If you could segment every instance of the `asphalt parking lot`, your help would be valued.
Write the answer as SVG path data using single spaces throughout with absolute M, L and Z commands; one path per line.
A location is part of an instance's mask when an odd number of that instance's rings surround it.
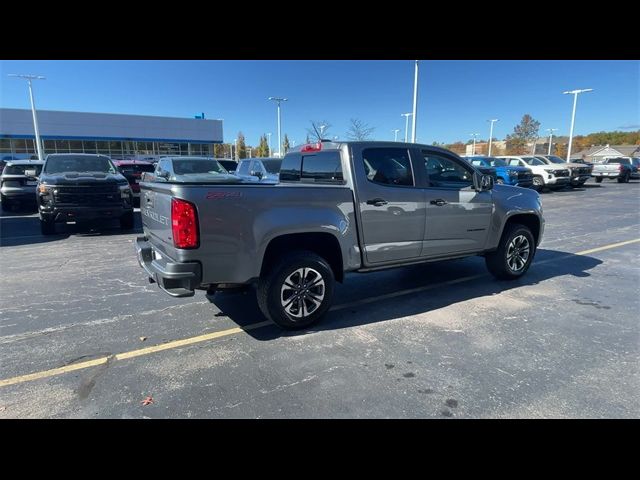
M 137 232 L 123 234 L 116 225 L 95 231 L 73 228 L 52 237 L 41 237 L 36 214 L 26 211 L 3 213 L 0 222 L 0 418 L 274 418 L 568 418 L 636 418 L 640 416 L 640 182 L 596 184 L 591 180 L 581 189 L 542 194 L 546 226 L 544 239 L 528 275 L 515 282 L 499 282 L 490 277 L 480 257 L 351 276 L 337 288 L 333 309 L 319 325 L 306 332 L 285 332 L 263 320 L 252 292 L 220 293 L 208 298 L 203 291 L 188 299 L 173 299 L 149 283 L 135 256 L 132 241 L 140 231 L 140 217 L 136 218 Z M 143 406 L 145 397 L 154 401 Z

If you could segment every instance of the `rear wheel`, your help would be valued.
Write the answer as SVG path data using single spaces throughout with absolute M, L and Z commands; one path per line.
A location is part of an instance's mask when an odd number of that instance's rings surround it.
M 601 183 L 603 181 L 603 177 L 595 177 L 595 182 L 597 183 Z
M 625 183 L 629 183 L 630 181 L 630 176 L 631 176 L 629 172 L 627 172 L 625 179 Z
M 134 225 L 134 219 L 133 212 L 128 212 L 120 217 L 120 225 L 121 229 L 125 230 L 129 230 L 133 229 Z
M 300 329 L 308 327 L 320 319 L 330 306 L 335 282 L 333 271 L 325 259 L 310 251 L 297 251 L 283 256 L 258 283 L 257 298 L 260 309 L 267 318 L 283 328 L 288 329 Z
M 514 280 L 526 273 L 534 257 L 536 249 L 534 238 L 529 228 L 520 224 L 511 224 L 506 229 L 502 236 L 497 250 L 486 255 L 485 260 L 488 269 L 492 275 L 499 279 L 506 280 Z
M 46 235 L 51 235 L 56 233 L 55 230 L 55 223 L 51 220 L 40 219 L 41 234 Z

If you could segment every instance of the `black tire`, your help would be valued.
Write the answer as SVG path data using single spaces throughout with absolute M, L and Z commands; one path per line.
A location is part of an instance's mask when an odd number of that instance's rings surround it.
M 46 220 L 40 219 L 41 234 L 46 235 L 52 235 L 56 233 L 55 228 L 55 222 L 54 222 L 50 220 Z
M 526 226 L 514 223 L 508 226 L 503 233 L 497 250 L 486 255 L 485 258 L 486 265 L 491 274 L 495 277 L 502 280 L 514 280 L 524 275 L 530 266 L 535 255 L 536 249 L 535 241 L 530 229 Z M 516 270 L 512 269 L 507 258 L 507 253 L 513 241 L 520 237 L 524 237 L 528 243 L 528 255 L 523 265 Z M 518 244 L 523 246 L 523 243 Z
M 10 211 L 11 207 L 11 202 L 6 196 L 2 195 L 0 195 L 0 200 L 2 211 Z
M 603 179 L 603 177 L 595 177 L 595 182 L 598 183 L 602 183 Z
M 281 257 L 258 282 L 257 295 L 258 304 L 264 316 L 284 329 L 293 330 L 306 328 L 318 321 L 329 308 L 331 304 L 335 281 L 333 271 L 325 259 L 310 251 L 295 251 Z M 324 287 L 313 287 L 311 294 L 316 295 L 323 295 L 320 304 L 316 306 L 312 301 L 302 299 L 302 307 L 297 306 L 301 303 L 295 299 L 295 291 L 290 288 L 291 295 L 284 299 L 285 303 L 289 298 L 293 298 L 290 303 L 283 305 L 281 295 L 282 288 L 289 277 L 295 276 L 298 269 L 312 269 L 314 272 L 305 272 L 306 281 L 316 282 L 318 273 L 324 283 Z M 302 311 L 302 316 L 298 318 L 288 312 L 285 307 L 298 312 Z M 304 315 L 305 308 L 309 308 L 310 304 L 314 309 L 309 315 Z M 301 277 L 298 273 L 298 278 L 303 282 Z
M 129 230 L 133 229 L 134 225 L 134 219 L 133 212 L 130 212 L 126 213 L 120 217 L 120 226 L 122 230 Z
M 542 177 L 538 175 L 534 175 L 536 176 L 533 176 L 533 183 L 532 188 L 533 188 L 538 191 L 542 191 L 545 187 L 544 186 L 544 181 Z
M 631 177 L 630 173 L 627 173 L 625 177 L 625 179 L 624 183 L 629 183 L 630 181 L 630 175 Z

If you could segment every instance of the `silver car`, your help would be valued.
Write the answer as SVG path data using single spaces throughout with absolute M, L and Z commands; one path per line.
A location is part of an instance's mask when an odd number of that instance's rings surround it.
M 41 173 L 44 162 L 37 160 L 10 160 L 6 164 L 0 177 L 0 200 L 2 210 L 7 211 L 13 205 L 18 205 L 24 203 L 35 204 L 36 200 L 36 194 L 37 178 Z
M 282 163 L 282 159 L 276 158 L 251 158 L 247 159 L 242 159 L 238 164 L 235 174 L 246 181 L 264 183 L 278 183 L 279 179 L 280 168 Z
M 240 180 L 235 176 L 231 174 L 215 159 L 207 157 L 177 156 L 175 157 L 162 157 L 157 164 L 153 175 L 156 181 L 182 182 L 205 181 L 239 182 Z M 147 175 L 144 179 L 148 179 Z

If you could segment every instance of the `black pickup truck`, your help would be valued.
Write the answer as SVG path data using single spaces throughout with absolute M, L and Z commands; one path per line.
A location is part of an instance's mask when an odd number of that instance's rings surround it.
M 71 223 L 119 218 L 121 229 L 132 229 L 134 224 L 132 191 L 127 180 L 117 169 L 108 156 L 91 154 L 49 154 L 46 159 L 36 188 L 41 230 L 44 235 L 55 234 L 55 223 Z

